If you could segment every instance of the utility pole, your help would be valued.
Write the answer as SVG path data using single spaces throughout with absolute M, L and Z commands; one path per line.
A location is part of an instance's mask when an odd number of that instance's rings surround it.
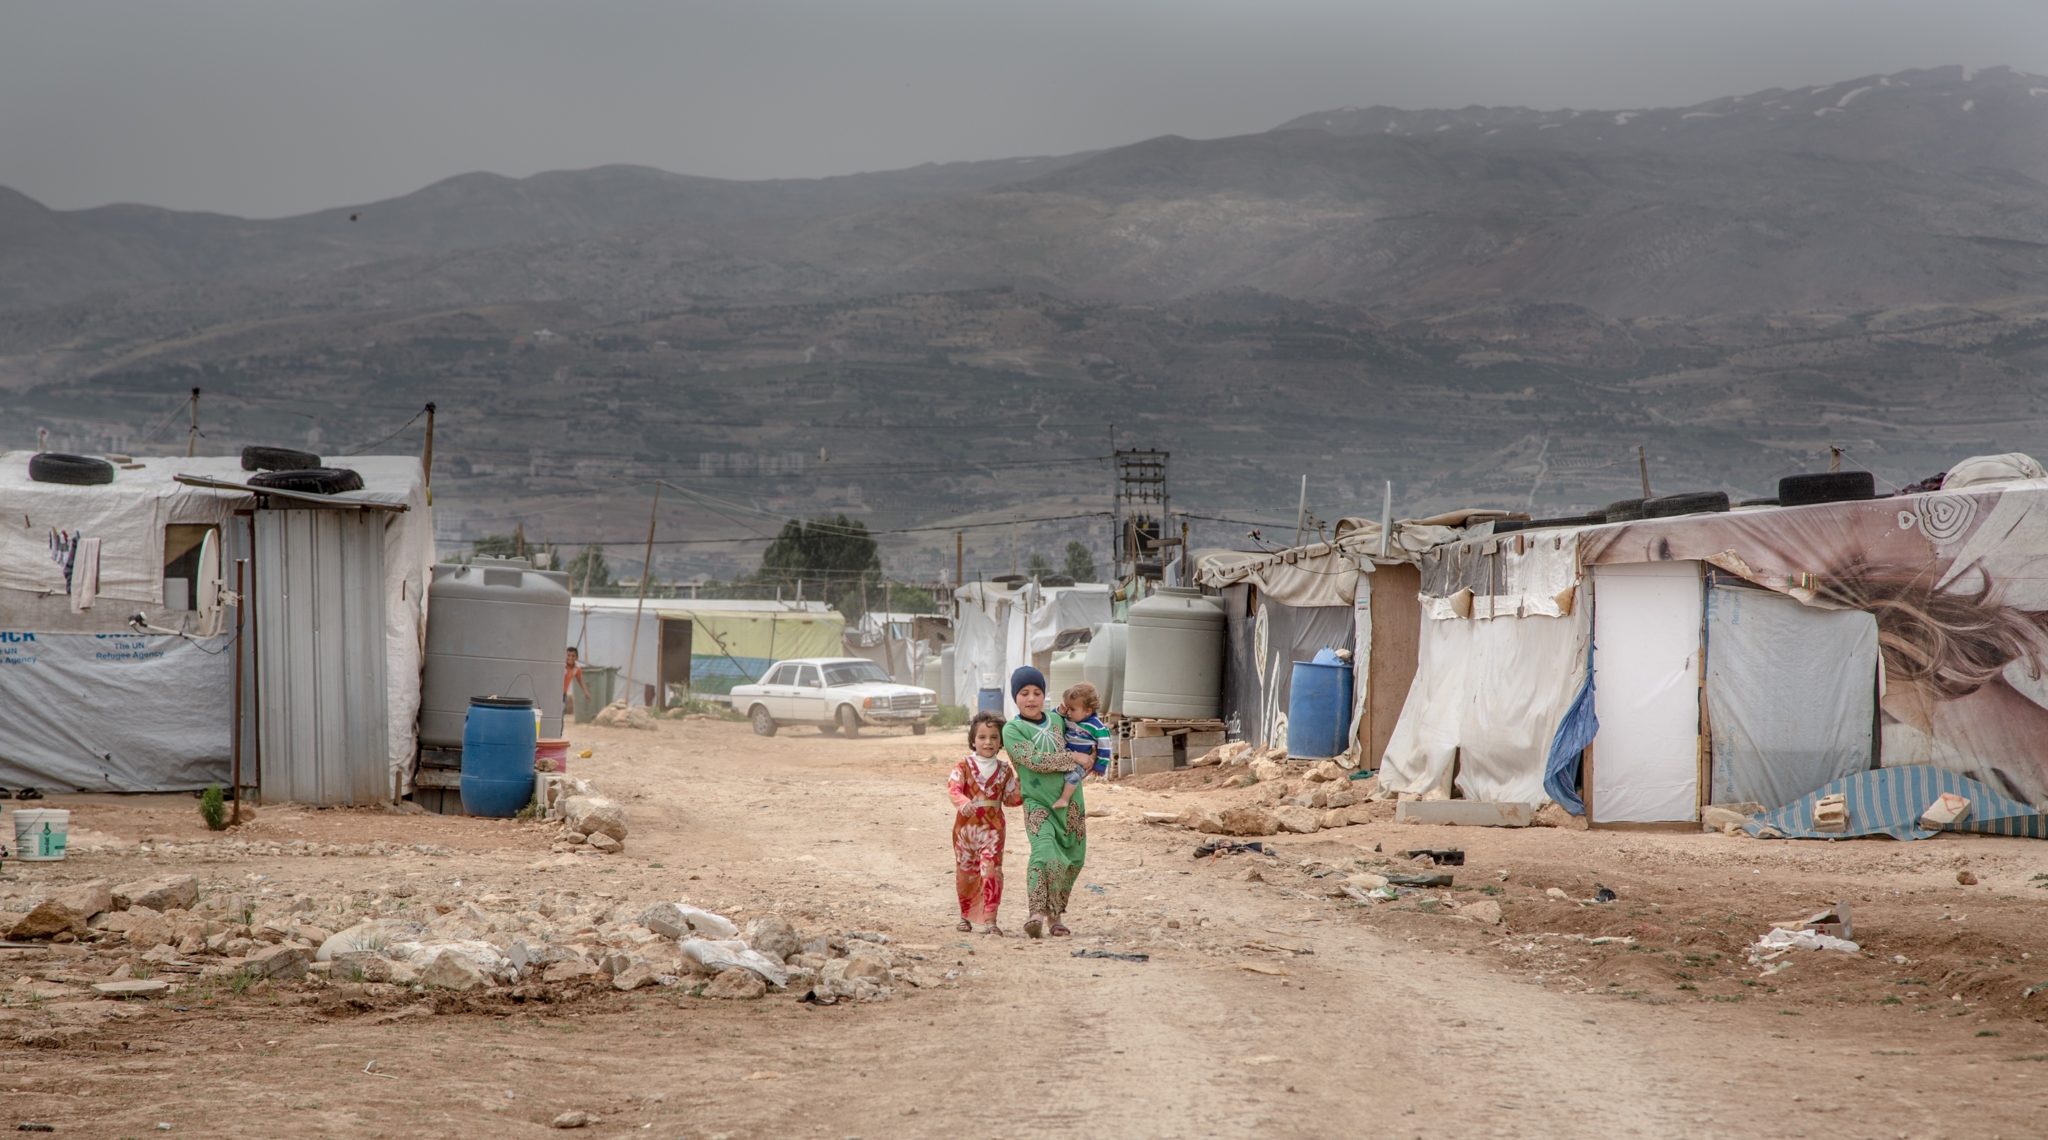
M 1843 452 L 1842 448 L 1836 445 L 1830 445 L 1829 449 L 1831 454 L 1829 469 L 1829 473 L 1836 473 L 1840 471 L 1841 460 Z
M 1642 498 L 1647 499 L 1652 497 L 1651 486 L 1647 470 L 1646 445 L 1638 444 L 1639 469 L 1641 481 Z
M 956 592 L 964 585 L 964 530 L 956 531 L 956 554 L 955 573 L 953 581 L 953 587 Z
M 636 601 L 635 618 L 629 645 L 629 653 L 623 672 L 630 678 L 637 652 L 637 644 L 648 586 L 652 573 L 652 551 L 656 530 L 661 484 L 657 479 L 650 514 L 649 524 L 643 564 Z M 630 689 L 627 702 L 630 703 Z
M 1306 473 L 1301 478 L 1300 494 L 1297 523 L 1297 530 L 1294 545 L 1298 547 L 1302 545 L 1306 524 L 1307 513 L 1306 508 Z
M 432 492 L 431 485 L 433 465 L 433 455 L 436 409 L 436 403 L 430 402 L 425 405 L 426 421 L 423 466 L 426 500 L 428 505 L 432 506 Z
M 196 455 L 196 443 L 199 433 L 199 403 L 201 392 L 201 388 L 195 387 L 191 389 L 190 405 L 190 425 L 188 435 L 187 458 Z

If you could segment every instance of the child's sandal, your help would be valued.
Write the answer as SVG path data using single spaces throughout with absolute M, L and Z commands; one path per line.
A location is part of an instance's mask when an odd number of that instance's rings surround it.
M 959 932 L 971 932 L 973 928 L 971 922 L 963 918 L 958 924 L 956 928 Z

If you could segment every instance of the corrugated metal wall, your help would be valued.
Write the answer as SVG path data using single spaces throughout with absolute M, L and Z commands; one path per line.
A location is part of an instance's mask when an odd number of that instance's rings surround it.
M 265 802 L 290 801 L 325 806 L 390 802 L 394 794 L 388 756 L 384 581 L 385 515 L 380 512 L 311 508 L 256 511 L 254 618 L 258 677 L 253 696 L 261 703 L 261 795 Z

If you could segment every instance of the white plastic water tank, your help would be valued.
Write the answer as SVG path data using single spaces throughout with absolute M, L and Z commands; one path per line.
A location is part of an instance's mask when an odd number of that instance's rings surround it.
M 1125 674 L 1128 626 L 1118 622 L 1108 622 L 1096 627 L 1084 661 L 1084 678 L 1095 687 L 1102 700 L 1104 715 L 1123 712 L 1123 691 Z
M 1129 717 L 1169 719 L 1213 719 L 1221 716 L 1223 663 L 1225 648 L 1225 616 L 1219 604 L 1192 588 L 1162 587 L 1158 593 L 1131 606 L 1121 711 Z

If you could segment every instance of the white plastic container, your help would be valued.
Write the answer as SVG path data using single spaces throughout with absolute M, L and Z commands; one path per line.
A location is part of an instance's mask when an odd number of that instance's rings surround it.
M 15 839 L 14 848 L 15 857 L 23 861 L 56 861 L 64 858 L 68 834 L 69 811 L 62 809 L 16 809 L 13 814 Z

